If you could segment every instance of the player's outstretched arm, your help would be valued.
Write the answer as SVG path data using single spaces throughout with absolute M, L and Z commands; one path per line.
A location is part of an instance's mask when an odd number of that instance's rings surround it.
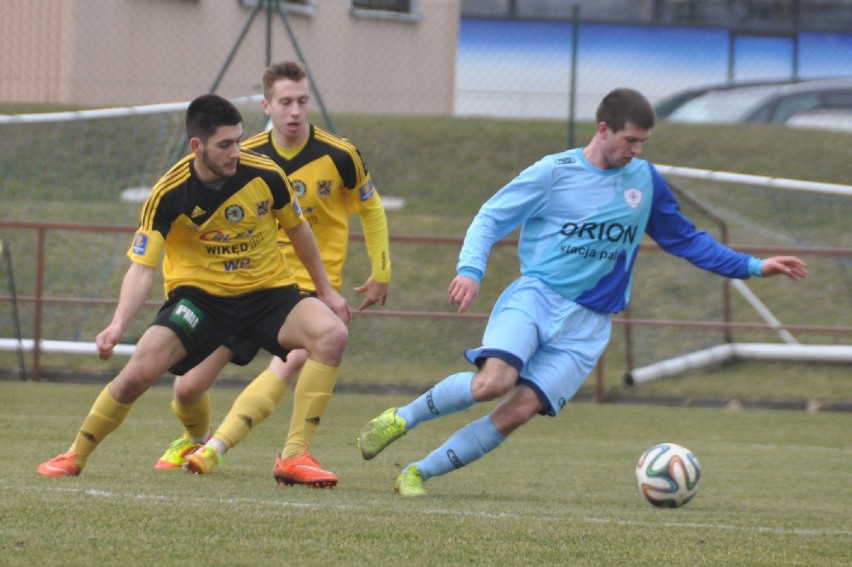
M 457 275 L 450 284 L 448 292 L 450 305 L 459 305 L 458 313 L 463 313 L 468 310 L 478 295 L 479 287 L 479 283 L 473 279 L 467 276 Z
M 765 259 L 761 265 L 761 272 L 764 277 L 769 277 L 777 275 L 785 275 L 791 279 L 798 280 L 805 278 L 807 274 L 806 264 L 799 258 L 792 256 L 778 256 Z
M 385 306 L 389 290 L 389 282 L 382 283 L 374 281 L 371 276 L 362 285 L 354 288 L 354 291 L 359 294 L 367 294 L 358 309 L 360 311 L 378 303 L 382 306 Z
M 114 347 L 118 344 L 125 328 L 142 307 L 148 296 L 153 285 L 156 268 L 133 262 L 127 271 L 123 280 L 118 303 L 111 323 L 97 335 L 95 341 L 98 352 L 98 357 L 103 360 L 107 360 L 112 356 Z

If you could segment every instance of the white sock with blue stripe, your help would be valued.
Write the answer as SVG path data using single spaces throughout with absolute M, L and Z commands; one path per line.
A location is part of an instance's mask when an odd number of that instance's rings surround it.
M 422 422 L 457 412 L 468 408 L 475 403 L 472 393 L 472 381 L 474 373 L 469 371 L 454 374 L 447 377 L 410 403 L 398 409 L 396 413 L 406 421 L 406 430 L 411 430 Z

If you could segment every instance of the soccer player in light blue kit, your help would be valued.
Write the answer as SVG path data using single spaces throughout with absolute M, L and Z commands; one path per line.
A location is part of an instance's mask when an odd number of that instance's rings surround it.
M 481 347 L 465 351 L 466 358 L 478 371 L 452 374 L 406 406 L 388 409 L 365 425 L 357 439 L 363 459 L 371 459 L 391 443 L 425 421 L 467 409 L 475 403 L 501 398 L 493 411 L 456 431 L 440 446 L 423 459 L 407 465 L 395 480 L 394 489 L 402 496 L 425 496 L 424 481 L 467 465 L 499 446 L 509 434 L 538 414 L 553 416 L 573 397 L 602 354 L 610 338 L 611 315 L 622 310 L 629 300 L 632 271 L 643 233 L 649 234 L 665 251 L 685 259 L 700 268 L 732 279 L 783 274 L 795 280 L 807 276 L 806 266 L 799 258 L 784 255 L 762 260 L 730 249 L 695 227 L 683 214 L 664 179 L 649 162 L 637 158 L 655 123 L 654 110 L 642 94 L 630 89 L 616 89 L 604 97 L 596 112 L 596 132 L 588 146 L 547 156 L 522 172 L 483 205 L 467 231 L 454 278 L 449 287 L 449 301 L 464 313 L 476 298 L 492 246 L 520 226 L 519 256 L 522 275 L 504 290 L 491 312 Z

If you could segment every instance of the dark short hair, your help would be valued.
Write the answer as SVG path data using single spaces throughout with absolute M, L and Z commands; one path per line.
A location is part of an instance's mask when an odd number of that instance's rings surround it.
M 637 127 L 650 130 L 655 125 L 655 111 L 644 95 L 635 90 L 627 88 L 618 88 L 607 94 L 602 100 L 596 112 L 596 119 L 597 123 L 605 122 L 612 131 L 616 132 L 625 128 L 627 122 L 631 122 Z
M 212 136 L 220 126 L 226 125 L 230 126 L 242 123 L 242 117 L 238 109 L 228 100 L 218 95 L 212 94 L 207 94 L 198 97 L 191 102 L 186 113 L 186 130 L 188 138 L 199 137 L 204 143 Z
M 283 61 L 285 62 L 273 63 L 264 71 L 263 80 L 264 97 L 269 101 L 274 83 L 279 80 L 284 79 L 290 80 L 295 82 L 303 79 L 307 76 L 305 68 L 299 63 L 294 61 Z

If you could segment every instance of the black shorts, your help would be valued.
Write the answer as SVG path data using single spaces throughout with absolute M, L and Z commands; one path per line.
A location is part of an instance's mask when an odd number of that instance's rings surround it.
M 218 297 L 194 287 L 180 287 L 171 292 L 152 324 L 168 327 L 175 332 L 188 354 L 169 370 L 176 375 L 181 375 L 197 365 L 232 336 L 252 341 L 258 348 L 263 348 L 273 354 L 285 358 L 288 351 L 278 344 L 278 334 L 286 318 L 298 302 L 304 297 L 296 285 L 270 289 L 230 297 Z
M 234 335 L 225 340 L 223 344 L 235 353 L 230 361 L 237 365 L 244 366 L 250 363 L 257 354 L 261 348 L 260 345 L 251 339 Z M 300 294 L 302 298 L 311 297 L 317 297 L 316 292 L 300 290 Z M 285 351 L 285 355 L 277 354 L 281 359 L 286 359 L 286 354 L 290 351 Z

